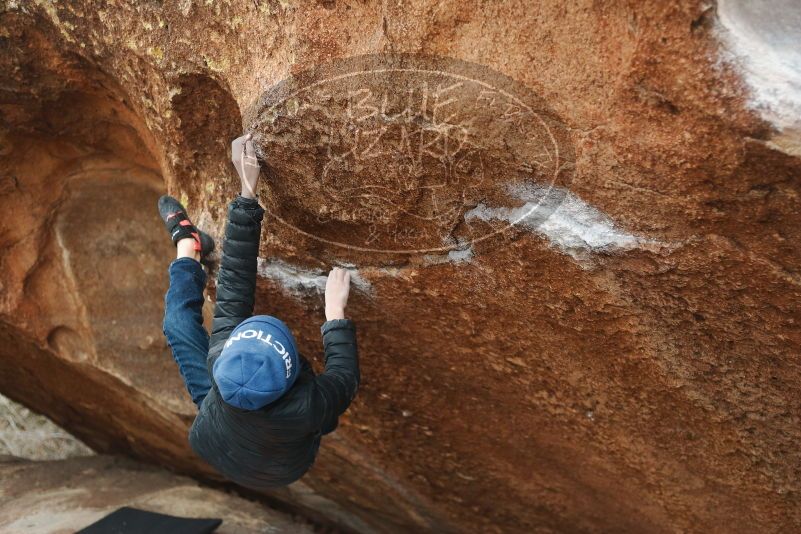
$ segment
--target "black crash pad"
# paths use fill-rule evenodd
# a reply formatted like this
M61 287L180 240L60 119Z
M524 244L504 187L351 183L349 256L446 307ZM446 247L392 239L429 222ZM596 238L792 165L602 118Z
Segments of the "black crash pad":
M199 519L178 517L146 511L128 507L123 507L78 532L81 534L208 534L214 532L222 523L222 519Z

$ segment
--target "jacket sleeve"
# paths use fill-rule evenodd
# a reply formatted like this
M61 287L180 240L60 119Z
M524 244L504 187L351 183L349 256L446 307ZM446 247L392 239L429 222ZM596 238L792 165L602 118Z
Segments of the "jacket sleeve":
M319 423L318 427L322 434L331 433L337 426L339 417L349 406L356 394L360 378L355 326L349 319L327 321L321 328L325 355L325 371L315 378L315 395L314 404Z
M249 199L239 196L229 206L221 260L217 279L216 298L210 346L214 347L227 339L234 328L253 314L254 306L258 256L261 227L264 211L255 199Z

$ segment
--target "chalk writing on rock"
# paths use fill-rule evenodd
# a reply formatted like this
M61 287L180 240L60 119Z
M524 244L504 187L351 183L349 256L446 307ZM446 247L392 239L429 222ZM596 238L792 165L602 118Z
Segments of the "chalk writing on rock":
M291 76L264 93L245 115L246 122L256 138L259 154L273 171L266 200L269 214L280 224L331 248L380 254L442 254L490 239L508 230L515 222L495 225L486 221L465 221L464 214L479 204L516 207L508 191L535 187L542 199L520 218L543 220L555 209L573 174L574 153L568 130L542 99L523 85L484 66L443 58L403 55L368 55L340 60Z

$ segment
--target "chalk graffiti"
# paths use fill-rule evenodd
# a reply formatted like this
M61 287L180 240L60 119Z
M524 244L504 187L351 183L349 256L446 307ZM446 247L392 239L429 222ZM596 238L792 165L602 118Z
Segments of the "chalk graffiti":
M539 97L517 82L481 66L443 58L380 55L350 58L289 78L266 93L252 107L247 117L262 155L277 172L276 185L268 206L271 216L293 230L331 247L387 254L417 254L446 253L503 232L510 224L467 224L463 215L481 202L509 203L505 193L510 183L567 186L572 175L573 149L565 127ZM541 208L553 209L552 199Z

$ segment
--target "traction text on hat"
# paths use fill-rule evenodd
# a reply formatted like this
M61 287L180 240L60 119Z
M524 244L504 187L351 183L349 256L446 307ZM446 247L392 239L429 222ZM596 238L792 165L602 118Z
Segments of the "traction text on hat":
M224 348L226 349L235 342L241 339L257 339L269 345L275 349L277 353L281 356L285 363L286 369L286 379L290 378L292 369L292 364L288 353L283 345L278 341L272 339L272 334L267 334L265 338L262 330L248 329L231 336L225 344Z

